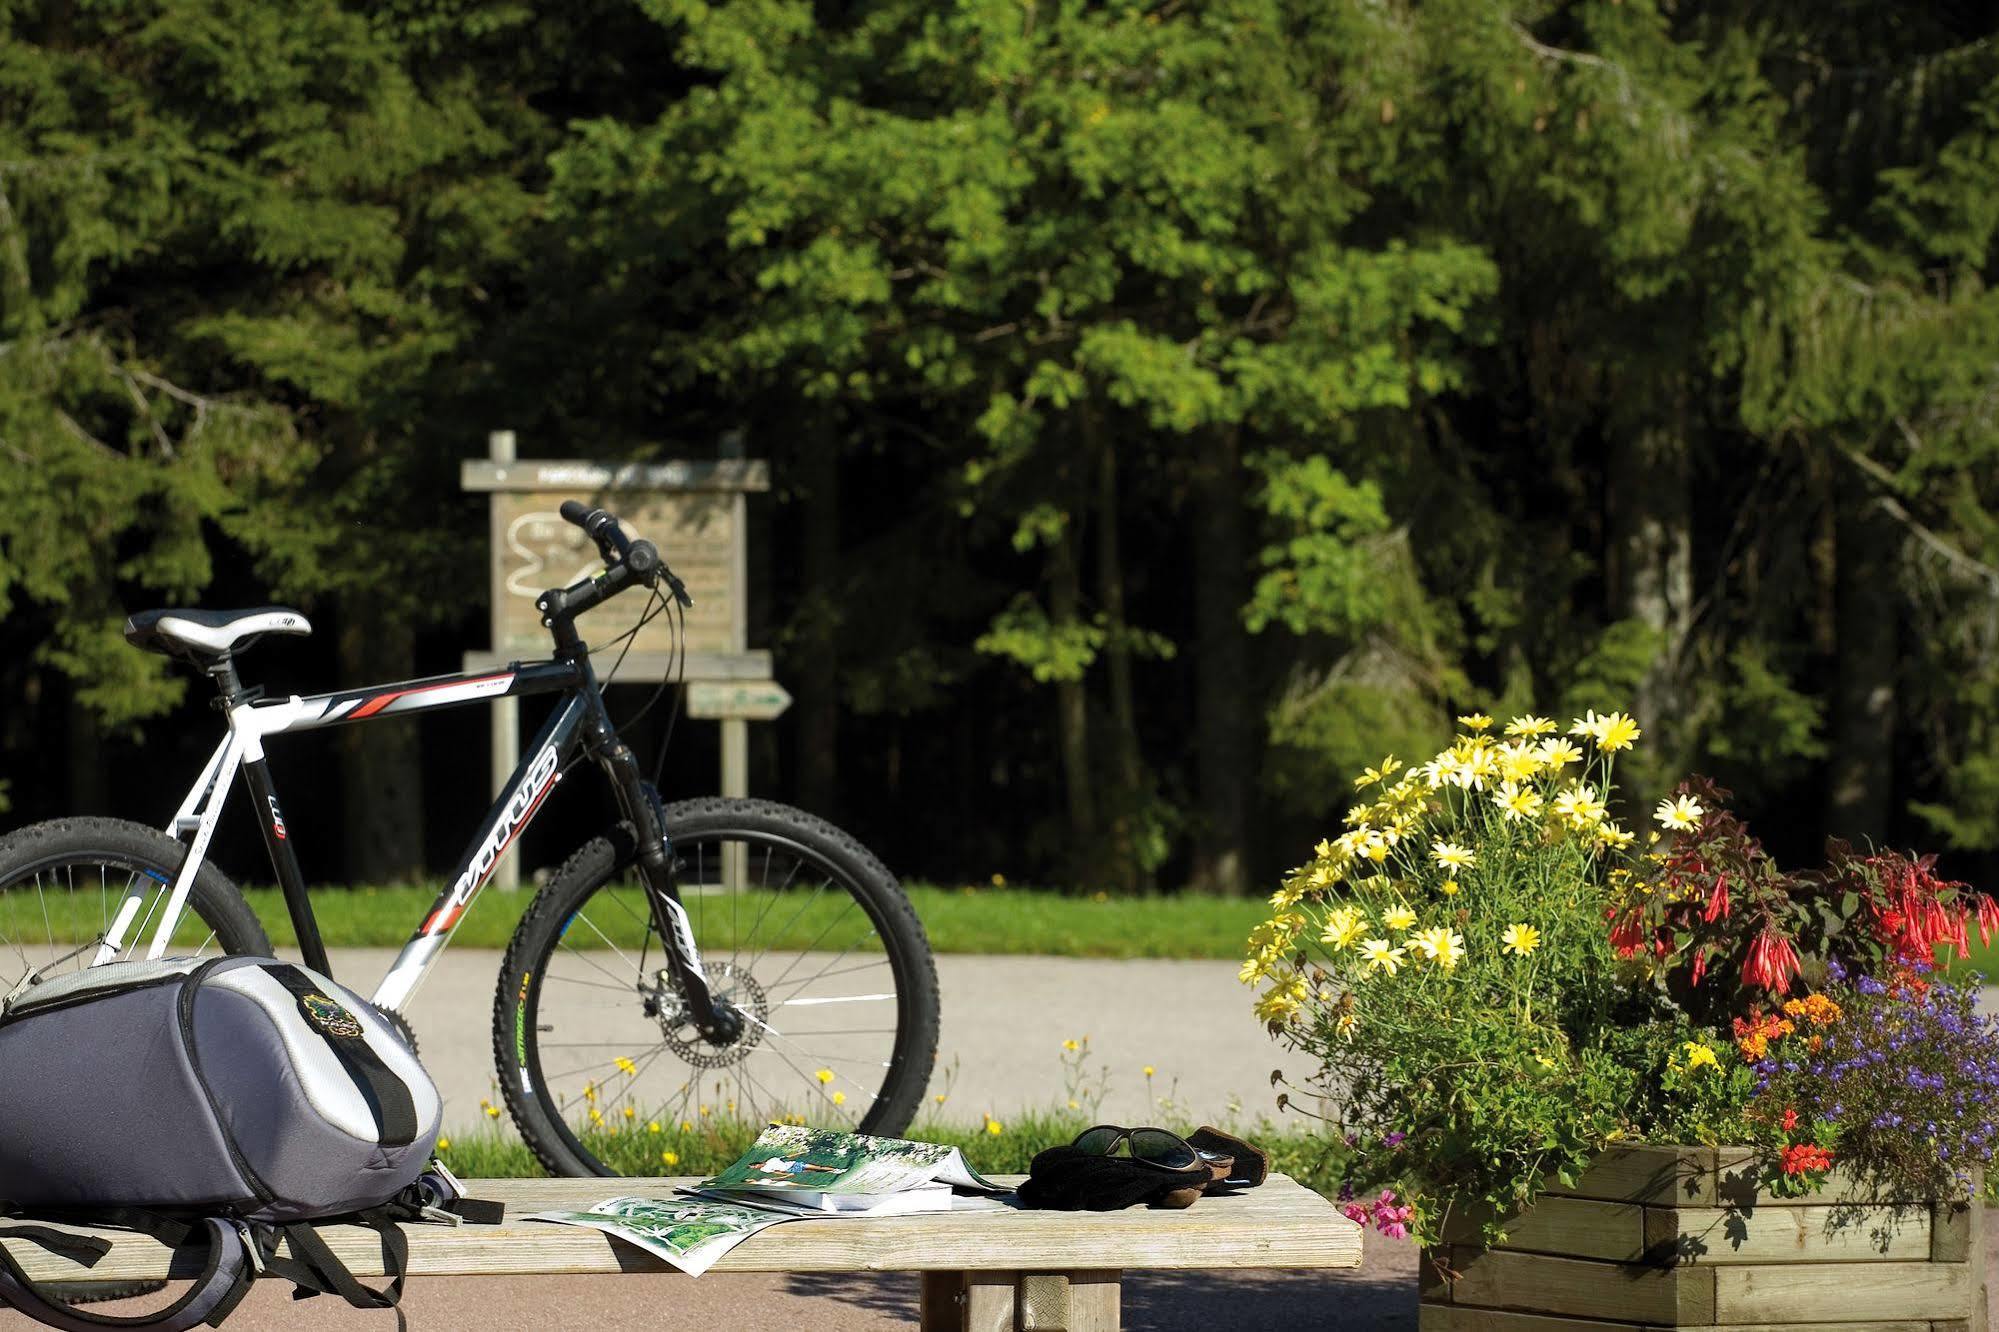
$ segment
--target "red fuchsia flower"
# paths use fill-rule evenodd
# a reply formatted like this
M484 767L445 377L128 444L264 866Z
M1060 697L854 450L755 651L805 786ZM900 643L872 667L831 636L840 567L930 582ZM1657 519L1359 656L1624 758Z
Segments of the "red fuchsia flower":
M1781 1166L1785 1174L1793 1176L1830 1169L1832 1152L1812 1144L1795 1144L1785 1149L1780 1158Z
M1727 875L1724 873L1717 876L1715 884L1702 915L1703 922L1710 923L1728 916L1730 912L1730 904L1727 889Z
M1609 941L1620 958L1630 958L1635 956L1645 944L1645 932L1639 915L1634 913L1615 923L1609 934Z
M1995 934L1999 934L1999 901L1989 894L1981 896L1977 909L1977 924L1982 944L1989 944Z
M1785 993L1801 969L1798 956L1790 941L1767 925L1750 945L1743 970L1744 979L1749 985L1762 987L1775 994Z
M1704 977L1707 966L1707 949L1698 947L1695 952L1691 973L1691 984L1696 987L1700 985Z
M1795 1108L1786 1108L1783 1116L1782 1125L1783 1130L1788 1133L1794 1131L1798 1122L1798 1115Z

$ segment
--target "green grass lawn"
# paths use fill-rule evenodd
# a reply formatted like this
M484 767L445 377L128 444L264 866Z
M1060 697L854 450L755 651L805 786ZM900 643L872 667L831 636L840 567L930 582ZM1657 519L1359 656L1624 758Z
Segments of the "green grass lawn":
M1143 899L1100 899L1029 888L952 888L909 884L907 891L937 953L1035 954L1076 957L1238 959L1248 932L1268 913L1263 899L1227 900L1190 896ZM323 934L330 946L399 947L435 901L432 888L360 888L319 890L312 896ZM471 947L504 948L533 894L529 889L508 893L490 889L482 893L460 927L454 944ZM781 924L788 927L771 947L801 947L817 939L833 915L828 899L794 918L777 909L765 916L764 933ZM279 891L254 887L245 894L277 944L290 944L293 932ZM701 944L716 946L728 938L731 923L724 911L696 899L688 903ZM1945 960L1952 973L1978 972L1999 979L1999 941L1981 947L1974 939L1970 961ZM638 915L598 910L592 918L619 945L637 942ZM733 923L747 926L761 902L749 893Z
M1239 958L1247 932L1268 912L1262 899L1229 900L1189 897L1102 900L1024 888L949 888L912 884L907 891L937 953L1041 954L1090 957ZM330 946L398 947L405 942L434 902L434 888L329 889L313 892L312 899L323 937ZM532 890L509 893L488 889L472 904L453 941L456 946L504 948L532 897ZM770 947L800 947L812 942L832 917L830 897L793 920L785 911L771 910L759 934L766 936L784 926ZM245 894L276 944L287 945L294 939L282 896L276 888L251 888ZM701 942L727 938L732 923L725 908L696 898L687 902ZM592 918L616 943L636 942L638 917L615 911L597 911ZM748 893L732 922L747 929L759 904Z

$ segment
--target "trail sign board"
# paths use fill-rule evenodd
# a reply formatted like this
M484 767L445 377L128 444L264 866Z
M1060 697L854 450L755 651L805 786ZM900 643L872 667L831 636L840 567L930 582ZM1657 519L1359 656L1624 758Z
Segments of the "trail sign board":
M601 557L583 531L559 517L559 504L572 498L617 514L628 533L651 538L694 599L685 616L685 651L692 658L745 652L747 638L745 493L768 489L768 465L748 460L612 465L576 462L467 460L461 464L461 484L466 490L491 492L492 653L501 657L540 655L548 650L548 635L533 602L542 591L570 583L601 568ZM586 627L589 642L607 642L637 625L650 603L644 597L618 597L593 613ZM662 614L637 633L630 645L634 663L669 652L672 618Z

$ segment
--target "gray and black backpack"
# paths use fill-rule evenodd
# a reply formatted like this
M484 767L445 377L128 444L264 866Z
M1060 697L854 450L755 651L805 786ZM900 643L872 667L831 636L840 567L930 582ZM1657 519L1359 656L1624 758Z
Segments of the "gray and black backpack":
M82 1311L30 1279L0 1245L0 1303L72 1332L112 1327L172 1332L221 1321L241 1299L259 1270L292 1280L303 1294L331 1292L361 1307L390 1308L399 1300L406 1245L396 1223L452 1207L456 1191L446 1172L430 1173L441 1114L440 1095L415 1056L377 1010L345 988L306 968L266 958L230 957L204 961L117 962L29 985L0 1003L0 1215L13 1221L0 1235L28 1240L84 1262L109 1250L105 1242L31 1223L54 1221L140 1229L175 1247L205 1235L210 1249L202 1273L185 1296L147 1320L110 1319ZM308 1223L336 1219L374 1227L381 1235L389 1287L376 1291L356 1282Z

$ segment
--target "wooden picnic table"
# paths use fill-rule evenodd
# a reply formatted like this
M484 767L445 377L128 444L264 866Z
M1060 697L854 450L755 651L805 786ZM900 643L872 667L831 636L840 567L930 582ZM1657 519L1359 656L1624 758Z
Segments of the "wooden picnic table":
M1120 1326L1120 1278L1124 1270L1351 1269L1361 1264L1361 1230L1321 1197L1278 1173L1257 1189L1202 1199L1187 1210L1134 1208L1110 1213L1030 1211L932 1213L878 1218L805 1219L773 1227L745 1240L715 1263L714 1272L810 1273L920 1271L923 1332L1112 1332ZM621 1274L672 1269L640 1248L587 1229L517 1219L539 1210L580 1210L619 1195L666 1195L696 1179L560 1179L465 1180L469 1196L506 1203L508 1220L497 1226L407 1225L410 1275ZM9 1250L34 1279L123 1281L196 1276L200 1254L191 1252L170 1265L167 1250L145 1235L103 1231L113 1249L88 1269L28 1243L8 1240ZM381 1276L380 1239L372 1230L332 1225L321 1230L330 1246L358 1277Z

